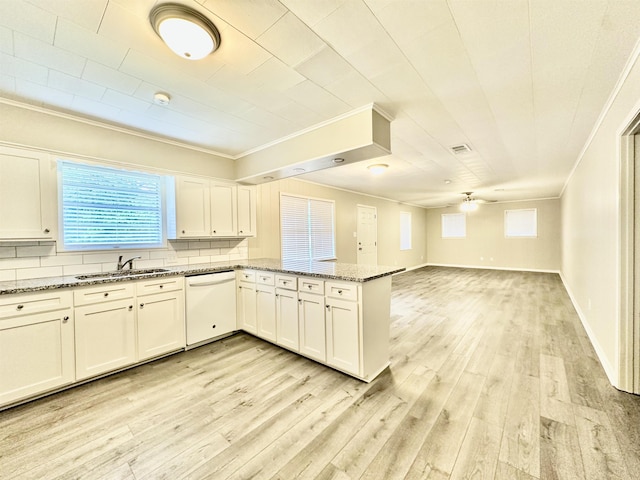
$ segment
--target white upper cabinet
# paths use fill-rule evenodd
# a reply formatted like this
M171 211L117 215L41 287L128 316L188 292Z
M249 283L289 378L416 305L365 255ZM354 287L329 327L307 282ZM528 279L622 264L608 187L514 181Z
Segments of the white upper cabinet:
M211 182L211 236L216 237L232 237L237 235L237 188L235 185Z
M176 238L244 237L255 236L256 211L255 188L194 177L179 176L176 180Z
M57 229L56 208L57 203L56 192L56 175L55 162L46 153L6 147L0 147L0 240L56 240Z
M210 181L198 178L186 177L178 177L176 180L176 222L177 238L207 237L211 235L211 198Z
M237 190L237 200L238 236L244 237L256 236L256 186L238 185Z

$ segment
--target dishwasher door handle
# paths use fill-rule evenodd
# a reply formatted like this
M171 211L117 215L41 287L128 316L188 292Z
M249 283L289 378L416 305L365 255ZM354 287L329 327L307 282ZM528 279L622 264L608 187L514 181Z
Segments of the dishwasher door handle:
M191 287L209 286L213 285L217 285L226 283L233 282L235 281L235 277L231 279L211 280L203 281L199 281L201 282L189 280L188 282L188 286Z

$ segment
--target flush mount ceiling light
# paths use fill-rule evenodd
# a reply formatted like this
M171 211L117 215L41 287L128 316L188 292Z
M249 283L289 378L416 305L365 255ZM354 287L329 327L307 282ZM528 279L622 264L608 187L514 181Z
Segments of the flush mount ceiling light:
M370 172L375 175L379 175L383 173L388 167L388 165L386 164L372 164L374 165L370 165L367 167Z
M158 92L154 94L154 103L158 105L167 106L170 102L170 96L167 94L163 92Z
M217 49L220 44L220 35L214 24L205 16L199 12L187 6L173 3L159 4L152 9L149 15L150 22L154 30L158 35L173 52L186 59L193 60L202 59Z
M345 161L344 158L338 157L337 157L332 160L332 162L335 164L340 164L344 162Z

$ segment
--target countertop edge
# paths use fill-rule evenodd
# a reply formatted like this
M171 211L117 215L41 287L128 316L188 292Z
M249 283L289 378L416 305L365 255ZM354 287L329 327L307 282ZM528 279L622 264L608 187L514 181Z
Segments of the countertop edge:
M261 264L258 258L253 263L249 260L216 265L208 264L201 264L190 266L163 267L169 271L118 277L103 277L81 280L72 275L57 277L49 277L0 282L0 296L24 293L39 292L64 288L75 288L105 284L175 276L191 276L224 271L246 269L257 270L342 281L363 283L405 271L405 267L388 267L384 271L363 276L342 275L327 273L306 271L302 269L278 267L266 264ZM342 266L354 266L351 264L338 264Z

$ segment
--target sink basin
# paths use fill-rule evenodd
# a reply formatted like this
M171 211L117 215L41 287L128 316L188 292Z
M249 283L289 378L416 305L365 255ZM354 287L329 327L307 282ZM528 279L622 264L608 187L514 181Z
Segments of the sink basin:
M75 277L80 280L91 279L105 278L122 277L127 277L139 275L158 273L168 272L169 270L161 268L152 268L148 269L133 269L121 270L109 272L103 272L91 274L79 275Z

